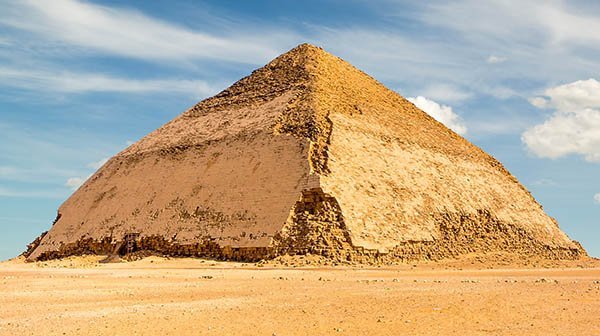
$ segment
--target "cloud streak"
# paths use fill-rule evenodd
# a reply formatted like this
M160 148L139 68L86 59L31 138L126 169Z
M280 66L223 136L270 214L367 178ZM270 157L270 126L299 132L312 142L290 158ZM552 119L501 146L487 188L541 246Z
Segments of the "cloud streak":
M496 38L496 42L500 41L504 42L529 40L533 38L542 43L556 44L560 43L569 44L575 43L586 44L600 41L600 35L593 33L600 30L600 22L597 15L593 15L593 11L577 11L567 6L567 2L556 0L550 0L542 2L533 0L521 0L517 6L514 2L502 0L492 0L484 2L473 0L460 0L451 2L441 2L430 4L423 13L422 19L430 24L451 28L471 36L476 35ZM465 20L465 13L469 13L469 20Z
M96 170L102 167L108 160L108 158L104 158L98 161L92 162L87 165L88 168L92 168L92 169Z
M421 95L428 97L432 99L441 101L446 102L459 102L470 98L474 95L470 92L464 91L460 89L450 85L442 84L435 84L425 88Z
M54 191L40 190L29 190L25 191L21 190L15 190L7 188L0 187L0 197L15 198L44 198L59 199L64 197L63 192L59 190Z
M69 177L65 183L65 186L69 187L73 191L79 188L89 177L85 178L81 177Z
M163 92L192 94L196 97L204 97L216 93L216 89L206 82L199 80L182 80L174 79L146 80L115 77L103 74L89 73L81 73L38 70L19 70L11 68L0 67L0 86L45 92L81 93L90 92L152 93Z
M490 55L486 60L487 63L492 64L497 64L505 62L507 59L508 58L494 55Z
M485 75L484 79L493 81L514 80L515 76L521 80L550 81L562 81L566 78L580 77L590 73L596 73L600 70L595 53L600 49L600 35L593 33L600 30L600 15L594 10L585 10L585 4L579 4L577 8L568 2L557 0L544 1L524 0L516 5L513 1L497 0L483 1L471 0L460 0L451 2L427 2L415 16L428 27L438 27L439 33L451 34L457 38L449 40L448 44L459 44L464 48L470 48L470 54L479 54L490 63L511 59L510 68L504 67L495 71L490 69L484 72L477 72L476 68L468 69L471 74ZM451 53L440 53L446 57L453 57Z
M272 48L269 43L259 42L268 40L286 42L286 34L281 32L261 34L259 40L249 32L240 31L227 35L219 35L195 31L179 25L154 18L132 9L105 6L71 0L38 1L32 0L21 1L9 1L3 5L3 14L0 14L0 24L16 29L29 32L41 36L46 39L108 54L139 59L164 61L165 60L180 60L213 59L246 63L260 63L277 54L277 50Z

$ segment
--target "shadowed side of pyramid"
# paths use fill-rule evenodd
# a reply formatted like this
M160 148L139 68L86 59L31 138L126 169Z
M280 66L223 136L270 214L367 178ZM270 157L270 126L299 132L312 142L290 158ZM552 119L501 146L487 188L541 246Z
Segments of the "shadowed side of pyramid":
M521 184L494 159L361 71L319 48L305 44L294 48L212 98L206 99L112 158L59 208L59 216L50 230L29 250L29 261L88 253L103 254L150 250L170 255L197 256L241 260L255 260L285 254L318 254L337 259L367 262L448 258L463 254L502 251L554 259L573 259L586 255L581 246L567 237Z

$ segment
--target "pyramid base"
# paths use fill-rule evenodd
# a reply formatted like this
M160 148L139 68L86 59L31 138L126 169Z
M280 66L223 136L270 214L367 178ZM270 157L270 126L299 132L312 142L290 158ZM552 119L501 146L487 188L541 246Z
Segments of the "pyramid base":
M304 255L309 254L323 256L337 262L350 262L366 264L391 264L399 262L426 261L434 261L453 258L472 253L481 253L506 252L522 258L541 258L551 260L574 260L587 257L584 249L575 241L575 248L548 245L537 240L522 228L499 220L487 210L481 210L474 214L456 213L441 213L432 215L437 227L438 239L426 241L404 241L385 252L355 245L345 224L341 209L336 199L317 188L303 191L301 197L292 210L292 215L280 233L274 237L272 245L274 255Z
M215 243L180 244L171 242L161 237L146 237L141 240L139 248L132 252L138 255L145 253L169 257L193 257L229 261L252 262L267 260L286 255L290 256L317 255L336 263L351 263L377 265L425 261L435 261L446 260L474 254L485 254L501 252L511 254L520 259L577 260L587 258L586 254L577 249L556 248L544 245L539 245L534 248L513 248L504 250L491 248L480 250L473 248L464 248L464 252L450 251L441 247L438 242L411 242L403 243L385 254L377 250L358 247L338 250L319 247L309 248L293 248L284 253L278 253L276 248L268 247L221 247ZM116 255L112 253L116 244L88 239L84 239L72 244L65 245L56 251L45 252L36 259L27 261L43 261L83 255L104 255L122 257L127 260L128 253Z
M190 244L183 244L157 236L141 236L137 234L127 234L123 240L115 242L113 238L109 237L99 240L89 238L63 245L57 250L42 253L36 260L47 260L87 254L124 256L136 252L144 251L165 256L180 257L197 257L221 260L254 262L286 255L315 255L324 257L334 262L347 262L363 264L389 264L420 261L435 261L455 258L471 254L486 254L499 252L512 254L519 258L558 260L577 260L588 256L576 241L573 248L544 244L519 227L499 220L488 211L482 210L474 214L456 213L441 213L433 215L438 234L437 239L426 241L404 241L385 252L375 249L370 249L354 245L346 225L339 205L335 198L325 193L319 187L303 191L299 200L295 203L287 222L279 233L274 236L269 246L240 247L228 246L221 246L212 239Z

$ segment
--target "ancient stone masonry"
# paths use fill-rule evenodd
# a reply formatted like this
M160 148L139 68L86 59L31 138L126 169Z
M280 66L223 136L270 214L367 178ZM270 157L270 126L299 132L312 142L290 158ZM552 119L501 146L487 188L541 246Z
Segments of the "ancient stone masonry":
M63 244L59 249L42 253L36 260L46 260L62 258L77 255L106 255L111 257L110 261L115 260L114 257L122 257L126 260L139 253L149 252L160 256L183 257L201 257L219 260L250 261L257 261L274 256L271 248L265 247L235 247L227 246L223 247L215 243L209 239L193 244L180 244L160 236L149 236L141 238L137 238L133 242L129 236L117 241L108 238L98 241L90 238L77 240L76 242L68 244Z
M275 235L272 244L274 255L292 254L291 255L308 253L350 260L353 250L348 232L345 226L341 209L335 199L318 188L304 190L301 195L300 200L296 202L291 211L290 216L280 232Z
M253 261L285 255L316 254L338 261L380 263L451 258L466 254L502 252L553 259L574 259L586 256L585 250L561 231L557 223L547 215L529 192L495 159L444 126L399 95L343 60L311 45L303 44L280 56L220 93L197 104L113 157L60 206L58 216L49 231L31 243L25 255L31 261L81 254L101 254L134 258L150 253L165 255Z
M545 245L531 237L522 229L496 219L487 211L481 211L477 215L465 214L436 214L436 220L439 238L431 241L408 241L400 243L388 252L381 252L375 249L367 249L353 246L338 203L335 199L318 188L304 191L300 200L295 204L287 224L283 228L275 237L273 245L275 255L302 255L307 253L325 256L337 261L351 261L374 264L387 263L402 261L439 260L456 257L462 254L484 252L513 251L523 256L539 256L549 259L576 259L583 256L580 248L564 248Z

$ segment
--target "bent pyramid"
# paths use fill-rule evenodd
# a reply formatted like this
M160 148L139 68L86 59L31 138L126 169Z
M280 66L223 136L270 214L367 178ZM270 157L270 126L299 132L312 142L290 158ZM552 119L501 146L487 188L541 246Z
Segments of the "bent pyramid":
M344 61L314 46L303 44L282 55L220 93L199 103L112 158L63 204L51 229L33 244L27 254L30 261L87 253L104 254L151 250L170 255L197 256L239 260L255 260L285 254L318 254L338 259L361 261L388 260L438 259L472 253L503 251L555 259L574 259L586 254L580 245L567 237L528 192L500 163L417 108L410 102Z

